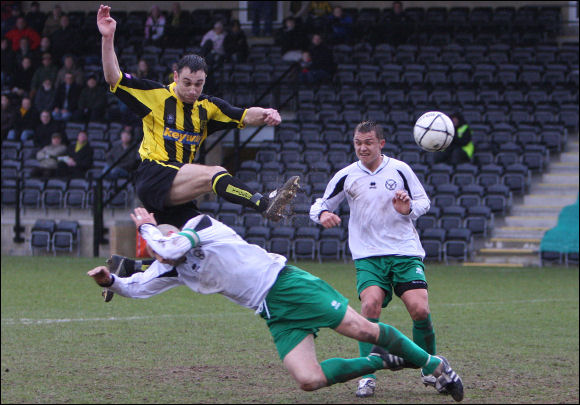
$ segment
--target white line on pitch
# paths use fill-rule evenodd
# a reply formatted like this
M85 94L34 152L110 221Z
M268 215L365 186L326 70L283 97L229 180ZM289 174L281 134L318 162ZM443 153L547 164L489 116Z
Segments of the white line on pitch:
M14 319L9 318L7 319L2 319L2 325L36 325L62 323L83 322L116 321L127 321L140 320L164 318L188 318L211 317L239 316L245 313L221 313L219 314L187 314L165 315L138 316L124 317L87 318L73 318L51 319L30 319L26 318Z
M219 317L238 316L246 314L252 314L252 312L227 312L229 313L207 314L186 314L164 315L139 316L123 317L89 318L74 318L52 319L30 319L26 318L16 319L2 319L2 325L37 325L61 323L82 322L117 321L126 321L152 319L165 318L188 318L211 317ZM555 299L549 298L547 299L515 300L510 301L482 302L448 303L436 304L432 304L431 307L448 306L458 306L485 305L527 304L532 303L559 302L578 302L578 299ZM393 305L389 307L398 309L403 307L399 305Z

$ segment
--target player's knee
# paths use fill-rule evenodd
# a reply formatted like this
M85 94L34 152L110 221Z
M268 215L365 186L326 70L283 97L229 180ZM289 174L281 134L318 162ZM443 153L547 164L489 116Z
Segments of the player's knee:
M367 317L376 318L380 316L382 301L377 297L371 296L365 298L361 304L362 313Z
M299 379L298 383L301 390L306 391L313 391L321 388L326 386L326 380L323 374L321 372L320 375L316 374L311 374L307 376L303 376Z
M418 305L411 307L409 312L411 317L414 321L419 321L427 319L430 313L428 306L422 305Z

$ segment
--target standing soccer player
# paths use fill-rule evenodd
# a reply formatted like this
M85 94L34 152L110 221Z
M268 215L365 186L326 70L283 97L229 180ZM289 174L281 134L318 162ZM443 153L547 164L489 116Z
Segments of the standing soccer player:
M358 161L338 171L330 181L322 198L318 198L310 209L310 219L326 228L337 226L341 223L340 217L333 213L345 198L350 206L349 235L349 246L356 266L357 289L361 303L361 314L370 321L377 324L382 309L391 301L393 292L403 301L413 321L413 341L431 355L436 355L436 341L428 303L428 295L423 260L425 253L412 221L427 212L430 207L430 201L422 185L410 167L404 162L382 155L381 150L385 143L382 127L375 122L367 121L357 125L354 132L354 146ZM370 373L361 379L356 393L357 397L368 397L374 394L376 377ZM369 355L371 345L359 341L360 356ZM435 386L435 378L430 375L422 375L424 385Z
M281 118L277 110L270 108L252 107L245 109L235 107L218 98L202 94L207 75L207 66L204 59L197 55L185 55L178 63L177 69L174 73L174 82L167 86L157 82L137 78L121 71L114 48L114 36L117 22L110 16L110 7L101 5L97 15L97 24L102 37L102 60L105 79L114 94L143 120L144 137L139 150L142 161L137 171L136 188L139 198L147 209L155 214L157 220L180 227L197 212L193 199L211 191L231 202L254 208L270 220L277 221L283 217L283 209L294 197L299 187L299 177L295 176L289 179L284 186L275 193L265 196L250 190L247 185L231 176L223 167L202 165L192 163L199 147L210 133L229 128L242 128L247 125L257 126L264 125L275 126L280 124Z

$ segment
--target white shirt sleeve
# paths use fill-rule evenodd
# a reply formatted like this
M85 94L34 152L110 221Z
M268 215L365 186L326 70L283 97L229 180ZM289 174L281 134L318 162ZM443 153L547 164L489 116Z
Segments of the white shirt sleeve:
M430 208L430 201L420 181L414 172L407 164L403 164L401 168L405 177L412 198L411 205L411 210L409 217L413 220L428 212Z
M122 296L130 298L148 298L183 284L177 276L177 272L173 275L173 270L171 266L156 261L144 272L138 272L129 277L123 278L112 275L114 282L108 289Z
M154 226L150 224L145 224L140 227L139 231L141 235L152 249L159 255L165 259L174 260L181 258L191 249L199 244L200 240L196 233L191 229L184 228L184 231L179 233L175 233L165 236Z
M341 170L331 179L327 186L323 197L315 200L310 210L310 218L316 223L320 224L320 216L323 211L328 211L333 212L338 208L345 197L344 186L344 182L346 179L347 173Z

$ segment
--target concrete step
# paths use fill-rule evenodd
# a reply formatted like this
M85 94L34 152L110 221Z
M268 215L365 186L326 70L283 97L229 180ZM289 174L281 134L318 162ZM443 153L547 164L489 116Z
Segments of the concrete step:
M560 193L563 191L579 190L579 183L574 184L558 183L547 183L541 182L539 183L533 183L530 188L530 192L536 194L554 195L554 193Z
M511 215L504 218L505 220L505 225L509 227L553 227L557 224L558 216L556 215L534 216L517 216Z
M515 248L532 249L538 252L541 241L541 238L520 238L514 237L512 238L508 237L493 237L485 242L485 248Z
M526 226L503 226L494 228L492 232L492 237L505 238L529 238L542 239L546 231L552 228L551 226L549 227L543 226L545 227L536 226L538 227Z
M568 162L572 163L574 162L578 163L580 159L579 158L579 154L576 150L576 152L564 152L560 154L560 158L559 161L562 162Z
M501 262L497 263L479 262L465 262L461 265L467 267L512 267L510 268L524 267L524 263L513 263Z
M529 248L484 248L477 250L480 255L490 254L497 255L514 255L531 254L536 252L536 250Z
M559 173L563 173L561 174L567 173L574 174L578 175L579 166L579 162L555 162L550 165L549 172L554 174Z
M478 263L477 266L509 267L540 266L539 253L531 249L481 249L474 253L469 263Z
M561 193L555 194L549 194L549 195L537 193L528 194L524 196L523 201L524 205L557 205L562 207L567 205L574 204L578 197L578 192L565 192L563 189Z
M578 188L579 180L579 173L545 173L542 177L540 184L544 183L553 184L565 184L574 185Z
M557 215L561 210L563 206L555 205L515 205L512 209L510 213L515 216L522 216L526 215L534 216L553 215Z

